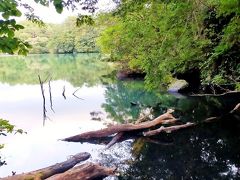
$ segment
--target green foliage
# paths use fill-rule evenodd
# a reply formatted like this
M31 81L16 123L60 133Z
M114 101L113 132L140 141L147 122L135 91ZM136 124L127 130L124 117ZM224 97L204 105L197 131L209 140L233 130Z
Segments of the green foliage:
M95 27L96 26L81 25L81 27L77 27L75 21L76 23L76 17L69 17L66 21L61 24L53 25L55 24L46 24L41 27L35 24L30 22L25 22L21 23L26 27L15 35L21 39L24 39L32 45L32 49L30 51L31 54L38 54L51 53L62 54L67 53L90 52L99 52L99 49L96 44L96 39L99 35L101 26Z
M240 91L240 83L236 83L236 85L235 89L239 91Z
M0 135L2 135L6 136L8 132L9 133L13 133L13 132L22 134L23 133L25 132L21 129L16 129L14 125L10 124L9 121L2 119L0 119Z
M222 85L220 84L225 84L226 82L226 81L223 77L222 75L218 74L214 76L212 80L212 83Z
M16 17L20 17L22 14L17 7L17 2L13 0L2 0L0 4L0 13L3 19L1 20L0 21L0 52L5 53L13 54L16 53L20 55L25 55L28 53L28 49L31 47L28 42L25 42L20 39L15 37L15 32L19 30L25 28L21 25L17 24L15 20L10 18L15 16Z
M80 87L84 85L91 86L101 83L102 76L109 74L115 69L109 63L100 61L101 56L97 53L91 54L83 53L74 55L70 54L64 55L63 54L59 55L45 54L47 55L30 55L26 57L0 57L0 83L7 83L12 85L17 84L40 84L37 77L38 73L41 77L45 77L50 74L52 79L53 80L57 80L62 79L66 80L76 87Z
M78 15L76 23L77 26L79 27L84 24L91 25L95 24L94 23L94 21L92 17L93 16L85 15L80 15L82 14Z
M187 72L193 70L197 70L201 72L202 82L222 84L223 83L235 83L240 81L239 65L240 33L239 0L209 0L199 1L195 0L191 1L184 0L174 1L148 1L144 0L140 1L130 0L125 0L121 5L117 11L112 14L108 14L108 18L114 23L104 31L98 41L103 52L111 55L113 59L121 62L134 70L139 69L147 74L145 81L149 89L167 85L172 79L174 75Z
M30 5L26 3L22 3L21 0L1 0L0 5L0 17L2 17L0 21L0 53L16 54L23 55L27 55L31 47L28 42L16 37L15 33L19 30L25 28L21 25L17 24L14 18L22 16L22 12L20 11L20 7L25 8L28 12L25 13L26 18L30 21L39 25L40 26L44 26L44 22L40 18L34 14L34 9ZM82 5L82 9L90 12L94 12L96 8L95 6L98 1L84 0L81 1L77 0L70 0L66 1L60 0L34 0L35 2L40 4L44 6L48 6L52 3L58 13L62 13L64 8L70 8L73 10L77 8L77 4ZM77 26L78 25L86 23L86 24L93 25L94 21L90 16L83 15L79 15L76 21ZM32 52L37 52L42 51L42 48L38 47ZM63 48L67 47L67 51L70 49L68 45L64 45ZM40 47L44 45L41 40ZM47 50L43 49L43 53Z
M60 13L62 13L63 9L63 4L62 0L54 0L53 3L57 12Z
M12 133L14 129L14 125L9 124L9 121L1 119L0 120L0 135L5 135L6 137L6 133Z
M2 135L7 136L8 133L13 133L13 132L22 134L23 133L25 132L21 129L16 129L14 125L10 124L9 121L5 120L0 118L0 136ZM4 147L4 145L0 144L0 149Z

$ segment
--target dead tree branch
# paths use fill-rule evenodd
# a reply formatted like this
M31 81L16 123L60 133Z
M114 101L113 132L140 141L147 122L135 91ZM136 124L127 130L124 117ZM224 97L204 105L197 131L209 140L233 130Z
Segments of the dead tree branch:
M50 85L51 81L51 78L50 78L48 83L49 89L50 105L51 110L55 113L54 109L53 108L52 96L51 89L51 83Z
M62 95L66 101L65 90L65 86L63 86L63 90Z
M106 128L99 130L86 132L81 134L63 139L62 139L63 141L80 142L83 140L94 138L105 137L112 135L116 133L123 132L127 132L141 130L154 127L163 123L167 120L175 120L171 113L174 111L169 111L164 114L158 117L151 121L137 124L131 124L133 123L126 124L122 124L116 125Z
M47 113L46 107L46 103L45 96L44 92L43 83L41 79L40 75L38 75L40 86L41 87L41 91L43 99L43 127L45 125L45 121L47 118L46 111Z
M101 166L97 164L90 163L86 163L86 164L81 165L73 168L61 174L56 174L56 175L49 178L46 180L85 180L102 179L110 175L114 175L115 168L109 168Z
M5 180L24 180L29 179L38 180L42 180L50 177L56 174L62 173L70 169L80 162L83 161L87 160L90 156L90 154L86 152L82 153L80 153L73 156L69 159L63 162L41 169L27 173L11 176L2 179Z
M80 88L76 89L73 93L73 97L74 96L79 99L81 100L85 100L84 99L79 97L75 94Z

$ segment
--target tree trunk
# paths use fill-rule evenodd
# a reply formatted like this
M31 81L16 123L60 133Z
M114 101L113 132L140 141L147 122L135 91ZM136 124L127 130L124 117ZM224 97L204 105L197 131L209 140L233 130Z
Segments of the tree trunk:
M46 180L89 180L98 179L102 179L110 175L114 175L115 168L111 168L103 167L97 164L90 163L86 163L86 164L81 165L73 168L61 174L58 174L51 177Z
M95 138L106 137L112 135L116 133L123 132L128 132L132 131L143 130L149 128L151 128L164 123L164 124L168 123L167 124L176 122L176 119L170 114L174 111L171 110L160 116L151 121L141 123L137 124L131 124L133 123L125 124L113 125L113 126L99 130L86 132L81 134L63 139L62 138L63 141L74 142L80 142L88 139Z
M42 180L52 176L59 173L62 173L70 169L80 162L83 161L87 160L90 156L90 154L86 152L82 152L84 153L80 153L73 156L69 159L63 162L41 169L27 173L11 176L2 179L5 180Z

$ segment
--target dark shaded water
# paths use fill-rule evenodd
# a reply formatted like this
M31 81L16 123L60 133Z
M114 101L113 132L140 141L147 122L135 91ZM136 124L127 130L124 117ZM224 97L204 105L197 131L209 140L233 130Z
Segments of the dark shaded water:
M239 102L240 96L208 97L189 97L181 95L174 95L157 92L148 92L143 89L143 83L139 81L131 82L124 82L115 80L113 74L114 67L110 64L99 61L100 57L98 54L81 54L76 56L64 55L57 56L51 55L31 56L26 58L10 57L0 59L0 117L8 120L19 128L24 129L28 133L23 135L18 134L0 138L0 142L6 145L0 152L1 161L6 161L7 165L0 166L0 178L11 174L12 170L19 173L45 167L64 160L68 157L79 152L88 151L93 155L90 161L99 162L107 166L117 166L120 174L118 177L112 177L112 179L238 179L240 164L240 137L239 116L228 115L223 117L223 121L217 123L207 124L169 134L164 134L151 138L145 138L129 139L106 150L103 144L98 145L86 143L68 143L57 140L82 132L103 127L110 123L120 123L133 122L140 116L150 112L153 118L165 112L170 108L176 109L174 115L183 122L202 121L208 117L225 115ZM43 127L43 108L41 92L38 80L37 74L47 80L44 85L46 100L47 118ZM53 106L53 111L51 108L48 82L50 78ZM64 88L66 99L62 95Z

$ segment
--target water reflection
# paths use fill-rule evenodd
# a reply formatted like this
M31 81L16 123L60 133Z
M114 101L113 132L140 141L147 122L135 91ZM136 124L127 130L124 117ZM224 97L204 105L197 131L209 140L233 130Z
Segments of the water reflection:
M240 160L239 155L240 146L239 142L240 138L239 129L239 116L225 116L224 121L218 124L206 125L184 131L177 132L173 134L165 135L161 135L154 139L138 139L133 142L131 155L132 161L119 179L232 179L240 178L239 170L240 166ZM221 116L229 112L238 102L240 98L239 95L224 97L212 97L214 96L200 97L174 96L167 94L162 94L158 92L149 92L143 91L143 87L140 82L134 84L131 82L120 82L108 87L105 93L106 101L103 105L109 117L124 123L125 119L136 119L144 108L148 107L152 107L154 116L161 114L169 108L176 109L175 116L180 118L182 122L195 121L200 121L213 116ZM136 106L132 106L131 102L135 102Z
M239 152L240 148L239 143L239 135L232 133L230 129L223 128L221 124L217 126L205 127L201 127L179 133L168 135L167 139L172 139L174 144L168 145L156 145L152 143L146 143L141 144L141 151L136 153L139 155L131 165L119 179L235 179L239 178L239 169L240 165ZM159 137L159 139L167 137Z
M82 85L93 86L101 83L101 78L103 75L107 75L113 71L113 68L111 64L100 61L100 55L96 53L97 54L87 54L65 55L33 55L26 57L17 56L15 57L0 57L0 82L7 83L12 85L19 84L39 84L38 80L37 75L44 77L48 76L54 80L65 80L69 82L76 87L81 87Z
M169 108L175 109L175 116L180 118L183 121L200 121L213 116L221 116L227 113L234 108L234 106L238 103L240 98L240 94L234 95L229 95L225 97L206 96L204 97L191 97L178 94L173 94L161 93L158 91L153 91L149 92L144 90L144 86L143 82L139 81L135 82L124 82L120 81L115 84L109 85L108 84L107 89L105 92L105 102L102 106L108 114L108 117L122 123L125 122L130 122L136 120L142 112L149 108L153 108L153 115L157 116L164 113Z
M115 84L109 85L108 84L107 89L105 92L105 101L106 101L102 106L108 114L108 117L113 119L118 122L121 123L131 122L136 120L142 112L146 111L148 108L156 106L159 102L160 99L158 98L157 94L153 92L149 92L145 91L143 86L143 82L139 81L135 82L124 82L120 81Z
M238 102L240 96L228 97L191 97L161 93L159 91L145 92L142 82L117 82L111 78L112 68L105 63L98 61L98 55L68 56L33 56L23 60L17 58L0 60L0 116L28 132L23 135L10 135L6 137L0 136L1 142L6 144L5 148L1 150L0 169L0 177L10 175L13 170L19 173L48 166L64 160L69 156L86 150L92 154L90 161L99 162L107 166L116 166L121 174L117 179L219 179L235 179L239 178L240 159L239 132L238 116L227 116L223 122L209 125L201 126L171 134L165 134L152 138L129 138L125 141L115 145L106 150L104 145L99 145L87 143L68 143L57 140L86 131L101 128L107 124L132 122L144 114L150 113L153 118L163 113L169 108L175 108L175 116L180 118L182 122L199 121L212 116L220 116L230 111ZM37 77L38 73L43 79L50 74L49 78L43 85L46 101L46 107L48 119L44 127L42 125L42 100L41 89ZM8 165L3 165L5 160ZM63 97L63 88L65 98Z

